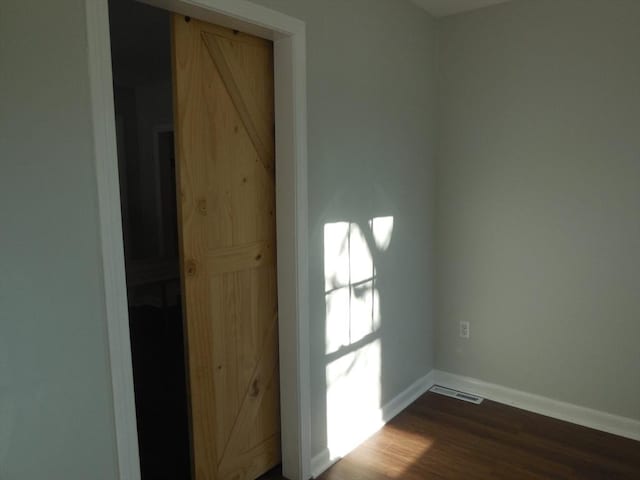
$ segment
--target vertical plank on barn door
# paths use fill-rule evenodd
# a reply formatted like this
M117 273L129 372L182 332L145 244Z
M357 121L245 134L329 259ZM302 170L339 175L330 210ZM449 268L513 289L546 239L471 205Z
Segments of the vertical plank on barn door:
M273 67L272 42L174 14L173 34L174 104L181 247L194 473L196 480L252 480L280 462L280 433L276 272L275 173Z

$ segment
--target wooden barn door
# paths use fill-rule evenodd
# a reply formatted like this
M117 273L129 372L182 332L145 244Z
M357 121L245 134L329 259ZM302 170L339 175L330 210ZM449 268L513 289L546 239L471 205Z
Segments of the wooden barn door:
M182 267L190 399L194 476L196 480L252 480L280 462L280 434L275 229L273 47L272 42L177 15L173 16L173 55L176 145Z

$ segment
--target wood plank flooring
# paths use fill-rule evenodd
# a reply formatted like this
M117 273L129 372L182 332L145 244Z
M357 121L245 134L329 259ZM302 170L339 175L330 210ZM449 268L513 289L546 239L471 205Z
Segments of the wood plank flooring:
M428 392L394 419L382 430L322 475L318 480L360 480L499 479L517 480L550 479L600 480L627 479L640 480L640 443L485 400L481 405L475 405Z

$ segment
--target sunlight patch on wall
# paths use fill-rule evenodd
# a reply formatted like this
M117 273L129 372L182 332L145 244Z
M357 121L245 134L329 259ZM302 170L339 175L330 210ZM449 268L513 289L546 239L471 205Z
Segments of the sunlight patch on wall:
M383 251L387 250L391 241L394 223L394 217L389 216L387 217L378 217L369 221L369 225L372 231L378 250Z
M327 392L327 430L328 446L332 458L338 458L352 449L380 427L382 422L380 410L381 374L381 344L378 332L381 326L380 297L377 285L377 274L374 259L389 247L393 230L393 217L376 217L360 224L353 222L338 222L326 224L324 228L324 261L326 316L325 340Z
M327 380L327 433L328 447L332 459L340 458L349 452L380 427L382 422L380 411L380 340L376 339L372 342L329 363L326 368Z

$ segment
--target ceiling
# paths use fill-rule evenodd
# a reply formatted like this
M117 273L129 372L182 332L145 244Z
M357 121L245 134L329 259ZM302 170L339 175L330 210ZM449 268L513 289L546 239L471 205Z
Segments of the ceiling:
M481 8L497 4L506 2L511 0L410 0L427 11L434 16L439 17L445 16Z

